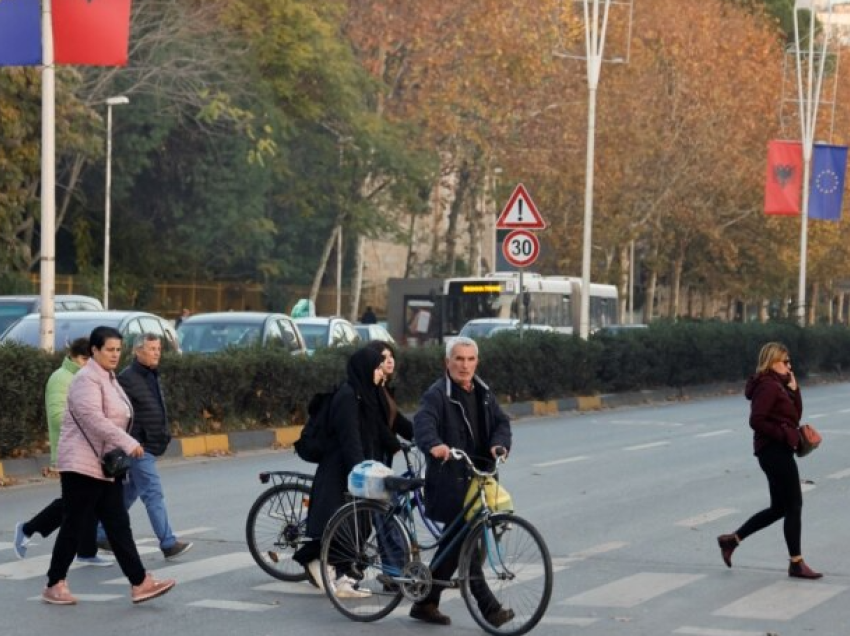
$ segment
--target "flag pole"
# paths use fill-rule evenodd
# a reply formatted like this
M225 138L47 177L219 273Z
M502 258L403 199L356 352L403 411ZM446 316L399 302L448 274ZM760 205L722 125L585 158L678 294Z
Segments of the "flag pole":
M55 313L54 301L55 297L55 72L52 27L52 9L51 0L42 0L42 113L41 184L41 235L40 258L40 294L41 298L40 321L40 348L50 352L54 351Z

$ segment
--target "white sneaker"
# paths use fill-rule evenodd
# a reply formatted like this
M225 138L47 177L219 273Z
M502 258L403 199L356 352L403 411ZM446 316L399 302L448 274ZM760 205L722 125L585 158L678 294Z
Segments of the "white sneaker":
M321 570L321 562L318 560L313 560L307 564L308 575L319 589L324 592L325 590Z
M77 556L75 560L76 563L82 565L87 565L101 567L106 567L114 565L114 560L105 558L98 555L90 557Z
M371 592L368 590L356 588L358 581L345 575L341 575L336 581L334 585L334 594L339 598L350 598L354 599L361 598L367 598L371 596Z

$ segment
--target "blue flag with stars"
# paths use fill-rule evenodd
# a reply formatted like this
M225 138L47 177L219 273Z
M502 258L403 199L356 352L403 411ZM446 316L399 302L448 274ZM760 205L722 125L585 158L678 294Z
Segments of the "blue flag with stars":
M0 66L13 66L40 65L42 60L41 39L41 5L40 0L0 0Z
M809 218L814 219L840 221L845 179L848 151L847 146L837 146L821 144L815 144L813 156L809 198Z

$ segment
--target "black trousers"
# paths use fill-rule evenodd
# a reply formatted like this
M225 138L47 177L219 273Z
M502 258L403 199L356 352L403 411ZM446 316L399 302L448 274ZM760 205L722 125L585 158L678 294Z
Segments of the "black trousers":
M63 520L53 550L48 576L48 586L52 586L59 581L65 579L76 554L80 536L89 530L90 519L95 518L101 521L119 566L132 585L138 585L143 582L146 572L138 553L132 534L129 517L123 501L123 487L120 481L110 482L71 472L63 472L60 477L62 486Z
M459 562L460 552L464 541L459 541L448 550L446 548L456 536L464 530L466 526L460 525L444 535L440 545L437 549L432 559L432 579L443 581L449 581L457 569ZM482 567L482 559L473 559L470 569L470 589L483 614L486 615L493 611L500 609L500 605L484 579ZM441 595L444 587L435 583L428 595L420 604L439 604ZM446 555L436 568L433 565L442 555ZM484 553L479 550L479 554Z
M802 492L798 469L792 449L781 444L771 444L760 451L758 458L759 464L767 477L770 495L770 506L752 516L735 532L741 540L779 520L784 518L784 535L789 555L793 557L801 555L801 534Z
M54 500L27 522L23 523L23 532L28 538L38 532L42 537L46 538L61 526L64 512L62 498ZM94 557L97 553L96 533L97 521L93 516L90 520L90 531L82 531L77 549L77 554L82 557Z

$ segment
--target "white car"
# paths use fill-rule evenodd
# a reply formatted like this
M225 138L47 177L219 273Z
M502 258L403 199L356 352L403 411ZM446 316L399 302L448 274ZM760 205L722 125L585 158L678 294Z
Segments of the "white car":
M293 319L300 331L306 345L308 354L313 354L318 348L333 347L355 346L360 343L361 339L351 322L341 317L308 317Z
M463 326L458 335L473 338L473 339L490 337L498 333L511 332L519 331L520 321L516 319L485 318L483 319L475 319L468 322ZM530 330L551 332L555 331L550 325L529 324L523 324L523 330Z

